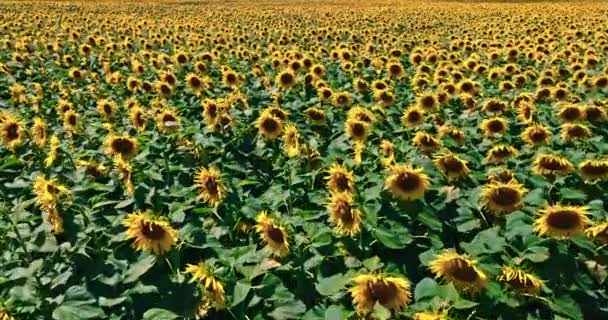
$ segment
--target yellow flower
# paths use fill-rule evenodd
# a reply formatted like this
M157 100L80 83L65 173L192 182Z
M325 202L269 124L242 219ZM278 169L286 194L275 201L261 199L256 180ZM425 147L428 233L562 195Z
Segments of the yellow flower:
M608 245L608 220L607 220L602 223L596 223L585 230L586 235L599 243L603 245Z
M558 205L548 206L540 210L538 216L534 222L534 230L541 236L547 236L557 238L569 238L577 236L583 233L586 227L590 222L586 208L578 206L565 206L557 204Z
M283 129L283 125L281 120L277 117L273 115L268 111L263 111L256 121L259 134L265 139L269 140L273 140L279 137Z
M423 198L425 192L428 188L430 184L428 176L423 172L422 168L415 169L408 165L398 164L391 167L390 173L385 180L385 189L389 190L392 195L398 199L405 201L412 201L418 199Z
M223 284L221 282L214 274L211 267L202 262L195 264L187 264L185 271L191 275L190 283L198 283L203 288L207 298L213 300L216 308L223 308L225 303L225 292Z
M166 108L159 112L156 117L156 123L161 132L165 133L169 133L174 132L181 127L181 123L180 119L176 113L172 110Z
M486 119L481 122L480 126L485 136L490 137L494 136L498 134L504 134L509 128L508 122L505 118L499 117L494 117L492 118Z
M348 119L345 124L345 133L348 138L356 142L361 141L365 141L369 133L369 124L366 122L354 119Z
M430 134L424 132L418 131L414 136L413 140L413 144L417 147L423 152L428 153L432 153L438 150L442 146L442 142L434 137Z
M540 291L544 286L544 282L536 276L521 269L509 266L503 266L497 280L505 283L515 291L519 293L534 295L538 295Z
M573 104L566 104L561 106L558 115L562 122L574 122L584 120L586 117L585 113L585 109L581 106Z
M493 164L502 162L507 159L513 157L517 155L517 150L512 146L503 144L499 144L494 146L489 150L487 154L486 159L489 163L493 163Z
M532 172L535 174L545 176L554 176L559 175L563 176L568 174L574 170L574 167L571 162L564 158L556 155L546 154L541 154L535 158L533 165Z
M177 231L163 218L154 216L149 212L133 212L123 219L122 224L127 228L126 233L126 240L133 239L132 245L136 250L145 251L150 251L157 255L161 255L169 251L175 244L178 238Z
M582 124L576 123L566 123L561 126L561 137L564 142L570 142L584 139L588 137L592 134L591 130L586 126Z
M220 171L214 167L207 168L201 167L198 170L194 179L195 183L199 190L199 194L198 198L203 200L206 203L214 207L218 206L224 198L227 190L223 182Z
M106 142L106 154L114 156L120 156L126 159L129 159L135 156L138 152L139 146L136 140L126 135L120 136L112 134L107 137Z
M398 312L411 302L411 285L408 279L401 277L388 276L383 274L363 274L352 278L353 285L349 290L356 310L359 315L364 317L373 311L375 305L379 304L392 312Z
M134 186L132 180L132 167L131 163L129 163L128 159L118 156L114 157L114 164L123 183L128 194L133 194L134 190Z
M55 162L58 156L59 149L60 145L60 143L59 139L57 135L52 135L50 139L50 149L48 154L44 161L44 166L48 168L49 167Z
M533 124L528 126L522 131L521 135L521 139L525 142L533 146L536 146L544 144L548 144L551 138L551 131L544 126L540 124Z
M300 136L297 128L292 124L288 124L285 128L283 136L283 148L288 157L294 157L298 155L300 151L300 145L299 138Z
M602 159L592 159L590 160L586 160L580 163L578 167L582 176L587 182L600 181L604 181L608 180L608 160Z
M286 69L278 74L276 77L275 81L280 87L284 89L288 89L295 85L296 81L296 77L292 70L288 69Z
M527 190L520 184L513 180L507 183L501 182L491 182L484 187L481 192L481 200L482 206L492 213L497 215L502 214L509 213L518 209L523 205L523 199Z
M32 128L32 135L36 144L36 145L41 146L45 145L47 140L47 135L46 131L47 129L47 125L42 118L38 117L34 117L34 122Z
M43 175L38 175L34 181L33 187L33 191L36 196L36 200L38 205L45 214L54 234L59 234L63 233L63 219L58 209L58 205L69 193L68 189L64 186L60 184L54 179L48 179Z
M484 272L478 269L476 261L465 255L458 254L454 249L448 249L437 255L430 264L430 270L435 274L436 278L442 278L461 290L466 293L470 293L474 294L485 288L488 283L488 279Z
M357 235L361 230L361 214L360 210L356 208L352 195L348 193L333 193L329 198L326 208L329 214L329 222L335 226L338 233L346 236L353 237Z
M147 121L145 112L142 108L137 105L136 105L129 109L129 117L133 126L138 132L142 132L146 129L146 125Z
M347 169L343 166L338 164L333 164L327 171L329 175L326 177L327 181L327 188L330 193L336 193L340 192L353 193L355 192L355 179L353 173Z
M116 106L115 102L108 99L102 99L97 101L96 105L99 112L99 113L103 115L106 120L106 121L110 121L110 122L114 120L116 110Z
M2 138L2 142L9 150L14 151L20 146L24 143L25 137L25 132L23 128L23 124L11 115L6 115L2 115L4 119L0 122L0 137Z
M312 121L313 124L318 125L324 125L326 122L326 115L324 110L314 107L313 107L306 109L304 112L308 118Z
M414 128L418 126L423 123L424 123L424 112L425 111L418 107L413 106L415 107L410 107L405 110L403 115L401 118L402 123L408 128Z
M468 161L462 159L456 155L450 152L445 152L434 157L433 163L443 174L447 176L448 180L452 180L467 176L469 175L470 171L467 165Z
M265 245L265 249L270 251L274 256L281 257L286 256L289 252L289 248L288 235L284 226L277 224L274 218L270 217L266 211L262 211L256 218L256 224L255 228L260 236L262 241Z

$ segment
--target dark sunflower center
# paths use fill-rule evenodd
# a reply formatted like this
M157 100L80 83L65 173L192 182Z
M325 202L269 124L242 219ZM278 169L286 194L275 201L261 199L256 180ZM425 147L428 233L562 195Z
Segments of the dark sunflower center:
M365 135L366 129L365 131L365 126L361 123L355 123L351 125L351 128L354 136L357 137L361 137Z
M545 140L547 136L544 130L533 130L529 135L530 139L534 142L537 143L541 142Z
M233 74L228 74L226 77L227 82L230 83L235 83L236 81L236 76Z
M218 193L218 187L217 183L214 178L209 178L205 183L205 187L206 191L212 195L214 195Z
M190 84L193 88L197 88L201 86L201 82L199 78L194 77L190 79Z
M174 85L176 81L175 77L171 76L173 75L167 75L165 79L167 83L168 83L172 85Z
M278 130L278 123L273 119L272 118L268 118L263 121L262 126L266 132L272 133Z
M322 93L323 97L327 99L331 97L332 93L332 92L328 90L324 90Z
M110 105L106 104L105 105L104 103L103 108L104 113L109 114L113 113L112 112L112 109Z
M465 282L473 282L478 279L478 275L474 268L466 261L457 257L451 264L448 271L450 275L459 280Z
M283 243L284 241L284 235L281 229L274 227L276 226L270 225L267 232L269 238L274 242L279 243Z
M526 291L533 289L532 283L529 281L522 281L517 278L513 278L507 282L511 287L517 290Z
M587 118L592 121L593 121L597 120L601 118L601 112L599 109L595 108L590 108L586 110L586 112Z
M173 115L169 114L165 114L162 119L164 123L169 122L176 122L176 118Z
M509 187L499 187L494 190L491 196L491 200L496 203L502 206L510 206L515 204L520 201L520 197L519 193L516 189Z
M565 164L564 166L558 159L543 157L539 163L544 169L555 171L561 170L565 168Z
M413 111L408 113L408 121L411 122L417 122L421 119L421 115L420 113L416 111Z
M338 103L341 104L345 104L348 100L348 98L346 96L340 95L337 100Z
M437 145L436 140L429 136L423 136L421 140L420 141L423 146L428 147L434 147Z
M292 74L288 73L285 73L281 75L280 80L283 85L289 85L293 82L293 78Z
M444 166L448 172L458 172L462 171L464 167L462 162L452 157L449 157L442 160Z
M581 167L582 172L586 174L595 175L602 175L608 173L608 164L602 163L598 163L600 164L587 164Z
M398 188L404 191L413 191L420 187L422 182L420 177L417 174L413 173L403 173L398 176L398 177L396 181L396 184Z
M45 134L44 128L37 126L35 132L37 137L40 139L44 138Z
M392 283L386 283L379 281L373 282L371 281L367 283L368 290L372 299L383 305L387 305L397 296L398 292L398 288Z
M579 109L577 108L566 108L562 113L563 118L567 120L573 120L578 119L581 115L581 113Z
M126 155L132 153L134 149L134 145L133 144L130 140L123 138L117 138L112 141L112 142L111 146L114 151L123 155Z
M422 106L427 109L431 108L434 106L435 102L434 98L430 96L426 96L428 97L424 97L421 102Z
M488 129L490 132L495 133L500 132L504 130L504 126L502 122L497 120L494 120L488 123Z
M160 89L162 94L166 94L164 95L170 94L171 90L170 90L169 86L168 86L164 84L162 85L161 85Z
M8 139L10 140L14 140L19 138L18 128L19 130L19 128L17 124L15 123L10 123L5 130L6 130L6 134Z
M572 228L578 225L580 221L579 215L575 211L569 210L561 210L551 213L547 218L547 224L554 228L567 230Z
M68 117L68 123L73 126L76 125L77 119L75 115L71 115L69 116Z
M389 69L389 72L394 75L401 73L401 69L400 66L396 65L391 65Z
M493 156L499 158L503 158L507 157L511 155L511 151L509 149L505 148L501 148L493 151Z
M153 222L143 221L142 221L140 225L141 231L144 236L148 239L153 240L159 240L163 239L166 233L166 230L161 226Z
M576 126L569 129L568 132L569 135L575 137L582 137L586 136L586 132L583 128L579 126Z
M466 82L462 84L461 89L464 92L468 92L472 91L473 87L472 83Z
M362 113L360 114L359 114L358 118L361 122L362 121L369 123L373 121L372 120L367 114L363 113Z
M137 113L135 117L136 123L138 126L142 126L144 124L144 120L142 115L141 113Z
M180 64L182 64L186 62L186 60L187 60L185 55L178 55L177 59Z
M323 114L315 110L311 110L309 113L310 118L316 121L319 121L324 119Z
M217 106L214 104L209 104L207 107L207 113L212 117L210 118L215 118L217 114Z
M387 87L386 86L384 83L380 82L380 83L375 84L375 88L378 90L383 90Z

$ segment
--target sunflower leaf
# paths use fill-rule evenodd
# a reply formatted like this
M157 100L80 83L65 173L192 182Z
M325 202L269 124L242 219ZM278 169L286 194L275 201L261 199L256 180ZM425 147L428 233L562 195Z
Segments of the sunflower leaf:
M124 277L123 283L131 283L136 281L151 268L154 264L156 260L155 256L149 255L143 255L140 260L135 263L125 272Z

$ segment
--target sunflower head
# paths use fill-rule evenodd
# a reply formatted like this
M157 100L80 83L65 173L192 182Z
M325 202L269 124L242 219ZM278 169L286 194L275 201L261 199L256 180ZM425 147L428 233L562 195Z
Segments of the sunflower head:
M585 181L591 182L596 181L603 181L608 180L608 160L604 159L592 159L590 160L585 160L579 164L579 168L581 176L585 179Z
M130 159L137 154L139 146L136 140L128 136L119 136L112 134L106 140L106 153L113 156L119 156L126 159Z
M431 134L420 131L418 131L414 136L413 140L413 144L417 147L423 152L428 153L432 153L438 150L442 146L442 142Z
M547 236L557 238L569 238L577 236L583 233L590 221L588 217L588 213L586 207L574 206L557 205L547 206L539 211L538 217L534 220L534 230L541 236Z
M392 167L390 173L385 180L385 188L395 197L404 201L412 201L423 197L430 184L428 176L423 172L422 168L416 169L408 165L399 164Z
M546 144L548 144L551 138L551 131L544 126L540 124L532 124L527 127L522 131L521 135L521 139L530 145L535 146Z
M356 236L361 230L361 212L355 206L352 194L340 192L342 193L332 193L326 206L326 208L329 214L329 222L335 226L338 233L344 235L352 237Z
M422 94L417 97L416 102L416 106L426 112L431 112L435 110L439 106L439 102L437 96L433 93L428 92Z
M566 104L561 106L558 115L560 119L564 122L574 122L584 120L586 116L585 113L585 109L581 106L574 104Z
M482 205L485 209L494 214L497 215L509 213L518 209L523 205L523 200L527 190L520 184L514 180L505 183L496 181L488 184L482 189L481 198Z
M468 175L470 171L467 165L467 161L462 159L456 155L450 152L446 152L435 156L433 162L436 167L450 180L457 179Z
M299 139L300 135L298 130L294 124L288 124L285 128L283 136L283 148L288 157L294 157L299 154L300 150L300 144Z
M498 144L489 149L487 153L486 160L490 163L499 163L504 161L509 158L513 157L517 155L517 149L512 146L503 144Z
M295 85L296 81L296 77L292 69L286 69L278 74L275 81L280 87L284 89L288 89Z
M566 142L570 142L575 141L582 140L591 136L591 130L585 125L578 123L566 123L561 126L561 138Z
M309 120L314 124L317 125L324 125L326 122L326 116L325 111L319 108L313 107L307 108L304 112Z
M485 136L490 137L500 134L504 133L508 130L509 126L508 122L505 118L499 117L494 117L492 118L486 119L481 122L480 126Z
M452 283L456 287L466 293L477 293L487 285L488 279L484 272L478 269L476 261L465 255L458 254L454 249L448 249L435 257L430 264L430 270L434 273L437 278L441 278L446 281Z
M574 167L570 161L560 156L549 154L542 154L538 156L534 161L532 170L534 174L550 177L558 175L563 176L568 174L574 170Z
M157 255L161 255L169 251L176 242L178 234L176 230L172 227L166 219L155 216L148 212L135 212L128 215L121 223L127 228L126 233L126 238L133 240L132 246L136 249L142 251L150 251Z
M350 139L354 141L365 141L369 133L369 127L370 125L366 122L359 120L350 118L345 123L345 130L346 136Z
M221 203L225 196L227 189L224 184L219 170L214 167L205 168L201 166L198 170L194 179L195 183L199 190L199 198L209 205L215 207Z
M352 279L352 287L348 290L352 297L355 308L357 312L360 316L366 316L373 311L375 305L379 304L392 312L398 312L411 302L411 287L410 282L406 278L400 277L389 276L382 274L362 274Z
M527 272L521 269L515 267L507 266L503 266L499 275L497 279L502 282L506 283L511 289L518 293L533 295L538 295L541 290L544 286L544 282L539 278L533 274Z
M156 123L161 132L167 133L174 132L181 127L181 122L179 116L173 110L166 108L162 110L158 110L160 111L156 116Z
M38 117L34 117L34 122L32 128L32 135L36 144L36 145L41 146L45 145L47 140L47 125L42 118Z
M283 129L283 124L281 120L270 112L267 110L260 115L256 121L257 126L259 134L265 139L269 140L273 140L279 137Z
M255 230L260 236L262 241L265 245L266 250L270 251L274 256L281 257L286 256L289 252L289 246L288 235L285 227L279 223L265 211L262 211L256 218L256 223Z
M23 128L23 124L15 118L9 115L4 115L4 120L0 124L0 137L2 138L2 142L9 150L13 151L24 143L25 138L26 134Z
M351 194L355 192L355 178L353 172L349 170L343 166L338 164L334 164L327 170L328 176L326 177L327 181L327 188L329 192L334 193L351 193Z
M602 245L608 245L608 220L601 223L596 223L585 230L586 235L598 243Z
M213 269L208 265L202 262L195 264L187 264L185 272L191 275L190 283L198 283L203 290L207 298L214 302L216 308L223 308L225 301L225 292L223 284L216 276Z
M424 122L424 117L425 113L424 110L418 107L414 106L412 106L405 110L402 117L401 118L402 123L408 128L413 128L418 126Z

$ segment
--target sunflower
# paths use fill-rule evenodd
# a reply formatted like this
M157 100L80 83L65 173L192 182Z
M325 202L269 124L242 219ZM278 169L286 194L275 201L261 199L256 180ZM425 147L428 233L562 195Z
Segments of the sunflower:
M161 81L166 83L172 87L175 87L177 83L177 78L173 72L169 71L165 71L160 75L160 79Z
M379 149L383 156L381 160L383 166L387 168L394 164L395 162L395 147L393 143L388 140L385 139L381 141L379 148Z
M561 137L564 142L569 142L577 140L581 140L590 136L591 136L591 130L586 126L582 124L576 123L566 123L561 126Z
M345 123L345 133L348 138L356 142L359 141L365 141L369 133L369 124L366 122L354 119L348 119Z
M487 153L486 160L490 163L499 163L509 158L516 156L518 152L517 149L512 146L503 144L498 144L489 149Z
M605 121L608 117L607 113L606 112L602 107L598 106L587 106L585 109L586 120L593 122L600 122Z
M97 101L96 106L99 113L103 115L107 122L108 121L113 121L115 116L116 108L116 104L112 101L108 99L102 99Z
M570 161L562 157L556 155L548 154L541 154L535 158L533 163L532 172L538 175L545 176L554 176L558 175L563 176L568 174L573 171L574 167Z
M401 120L405 126L409 128L413 128L418 126L423 123L424 123L424 114L425 114L424 110L418 107L414 106L407 108L404 112L403 117L402 115Z
M204 291L206 295L206 297L212 300L217 308L223 308L225 303L225 291L222 283L215 275L212 268L208 265L200 261L198 264L187 264L186 267L185 272L190 274L192 276L188 283L198 283Z
M106 140L106 153L113 156L119 156L124 158L129 159L135 156L138 152L139 146L136 140L126 135L121 136L110 134Z
M481 203L484 208L495 215L499 215L512 212L522 207L524 197L527 191L524 187L515 180L512 180L508 182L492 182L483 187L481 194Z
M165 109L161 111L156 115L156 123L161 132L168 133L174 132L181 127L181 122L179 116L172 110L167 108L163 108Z
M385 189L389 190L393 196L401 200L408 201L412 201L423 197L430 184L428 176L424 173L422 168L415 169L411 166L407 165L399 164L392 167L390 173L385 180Z
M285 227L277 223L274 218L270 217L266 211L262 211L256 218L256 224L255 229L260 236L262 241L265 245L265 249L271 252L274 256L281 257L286 256L289 252L289 248L288 235Z
M484 103L481 110L487 113L494 114L499 114L505 112L508 108L508 104L500 100L496 99L490 99Z
M133 126L138 132L143 132L146 128L147 118L144 110L140 107L136 105L129 110L129 117Z
M448 180L454 180L466 176L471 172L467 165L467 161L462 159L456 155L450 152L445 152L434 157L433 163L443 174L447 176Z
M294 86L296 82L296 77L294 73L291 69L285 69L276 76L275 83L277 83L280 87L284 89L288 89Z
M344 108L349 106L352 102L352 96L349 92L345 91L340 91L342 92L337 92L333 94L332 99L332 104L337 107Z
M539 215L534 222L534 230L541 236L547 236L557 238L569 238L580 235L584 232L586 226L590 223L590 219L587 217L588 213L586 207L576 206L565 206L557 204L552 206L547 206L539 211Z
M206 100L202 102L203 110L203 118L208 126L212 126L216 123L223 108L223 105L214 100L206 99Z
M528 126L522 131L521 135L521 139L525 142L532 146L536 146L549 143L551 138L551 131L543 125L539 124L533 124Z
M586 235L599 243L603 245L608 245L608 220L601 223L596 223L585 230Z
M355 193L355 180L353 172L338 164L334 164L326 171L328 172L327 181L327 188L330 193L339 193L343 192L350 193Z
M58 136L54 134L54 135L51 136L50 141L50 147L47 156L44 161L44 166L48 168L49 167L57 160L59 153L60 146L60 142Z
M538 295L540 291L544 286L544 282L539 278L533 274L527 272L523 270L518 268L504 265L502 268L499 275L498 274L497 280L505 283L516 292L525 294L534 295Z
M590 160L586 160L582 162L578 166L582 176L586 181L604 181L608 180L608 160L599 160L594 159Z
M488 172L488 181L489 183L498 182L507 183L514 182L518 183L513 173L510 169L499 167L496 168L491 168Z
M430 134L423 132L419 131L414 135L413 139L413 144L423 152L428 153L432 153L439 149L442 145L442 142L434 137Z
M457 143L461 145L464 144L465 140L465 134L463 130L445 125L441 125L438 129L439 136L442 138L446 137L446 136L452 139Z
M22 123L11 115L3 115L4 120L0 122L0 137L2 138L2 142L9 150L13 151L24 143L24 141L26 134L23 128Z
M279 137L283 129L283 125L281 120L266 109L265 111L260 114L256 121L259 134L265 139L269 140L273 140Z
M216 207L221 203L225 196L227 189L222 179L220 171L214 167L204 168L206 167L200 167L197 172L194 181L199 190L199 194L198 199L202 199L203 201L211 206Z
M365 123L372 124L376 121L376 119L373 113L369 109L359 106L350 109L347 114L347 119L352 119L365 122Z
M47 129L47 125L42 118L38 117L34 117L34 122L32 128L32 134L34 141L36 145L41 146L45 145L47 140L47 135L46 131Z
M439 106L439 102L437 97L435 93L429 92L427 92L420 95L416 98L416 106L426 112L431 112L435 110Z
M318 125L324 125L326 122L326 116L325 111L319 108L313 107L307 108L304 112L308 119L310 119L313 124Z
M288 124L285 128L283 136L283 148L288 157L294 157L298 155L300 150L300 144L299 139L300 135L298 130L294 124Z
M328 219L331 224L335 225L338 233L346 236L353 237L357 235L361 230L361 211L355 207L354 201L351 193L338 192L340 193L333 193L329 198L326 208L329 214L329 218Z
M327 103L332 101L333 94L334 94L332 90L330 88L326 87L323 87L319 89L317 93L319 97L320 100Z
M7 310L3 309L0 306L0 320L15 320L15 319Z
M349 291L352 297L355 308L357 312L360 316L365 317L372 312L376 304L380 304L385 308L392 312L400 312L405 306L411 302L411 286L409 280L403 277L388 276L383 274L361 274L353 278L353 284Z
M517 117L520 122L524 124L527 124L533 121L534 117L536 113L536 107L530 102L521 102L517 108Z
M194 93L197 94L202 90L204 86L204 82L203 81L197 74L193 73L188 73L185 78L187 87Z
M161 255L169 251L176 242L178 238L178 233L169 223L166 219L154 216L149 212L136 212L128 214L121 223L127 228L126 233L126 240L133 239L132 247L141 251L150 251L157 255Z
M166 98L170 97L173 93L174 89L169 83L162 81L157 81L155 84L156 92L163 97Z
M403 67L399 61L389 61L386 66L389 77L396 79L402 78L405 74L405 71Z
M416 312L413 317L413 320L449 320L448 313L447 309L442 311L432 311Z
M449 282L464 292L475 294L485 287L488 283L487 277L483 271L478 269L476 261L465 255L458 254L454 249L448 249L437 255L430 264L430 270L435 274L436 278L443 278L444 280Z
M584 120L586 117L585 113L585 109L581 106L574 104L566 104L561 106L558 115L562 122L574 122Z
M485 119L481 122L480 127L486 137L490 137L494 136L498 134L504 134L509 128L508 122L505 118L499 117L492 117L494 118Z

